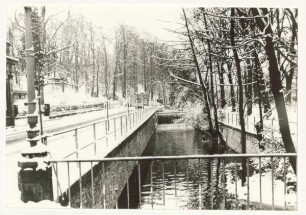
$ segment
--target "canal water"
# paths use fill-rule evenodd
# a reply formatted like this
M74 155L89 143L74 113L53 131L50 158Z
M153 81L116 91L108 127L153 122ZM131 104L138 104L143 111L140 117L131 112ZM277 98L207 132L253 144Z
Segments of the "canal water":
M124 189L118 201L118 208L125 208L158 209L211 209L213 204L213 209L218 209L220 204L220 198L222 198L223 191L218 185L220 179L219 174L211 174L211 172L219 172L221 162L217 160L210 160L188 159L190 160L168 161L141 162L141 195L139 195L139 189L138 170L137 166L129 180L129 187ZM144 151L143 156L159 156L208 154L208 147L201 142L201 134L193 129L187 127L181 124L159 124L155 133ZM207 185L212 184L212 186Z

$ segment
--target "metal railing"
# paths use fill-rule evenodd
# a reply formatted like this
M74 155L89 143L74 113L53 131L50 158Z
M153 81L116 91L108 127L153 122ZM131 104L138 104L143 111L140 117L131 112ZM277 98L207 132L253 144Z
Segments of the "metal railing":
M142 194L141 190L142 184L141 170L142 162L146 161L149 162L150 185L150 190L152 209L154 205L153 201L154 195L152 168L153 164L158 165L161 170L161 176L157 179L156 173L154 180L162 183L162 204L165 205L166 198L165 197L165 164L172 162L173 166L174 182L175 193L177 192L176 179L178 174L176 170L177 166L177 162L186 162L183 177L187 185L188 190L188 183L191 183L191 174L189 173L188 164L192 161L198 161L198 167L199 177L197 183L198 194L197 198L198 204L198 209L203 209L203 198L201 190L204 187L210 187L209 202L209 207L204 209L215 209L214 204L213 182L211 179L210 184L204 184L201 180L201 175L204 175L200 167L200 161L207 160L211 162L216 159L221 161L219 173L220 181L218 186L221 190L221 199L217 201L221 209L226 209L226 205L229 200L226 194L227 186L225 177L230 167L225 165L230 161L234 164L234 171L233 175L234 183L234 207L230 209L238 209L239 199L243 196L238 196L238 166L240 169L240 162L243 158L246 162L247 171L246 180L246 209L251 209L250 203L256 201L259 205L259 209L275 209L275 191L276 171L279 172L282 165L283 194L284 196L282 209L287 209L286 203L287 187L286 177L290 166L288 159L297 157L297 153L288 153L282 154L278 154L226 154L204 155L165 156L131 157L120 157L97 159L57 159L49 160L49 163L54 164L58 167L60 164L66 167L66 172L58 172L58 168L56 168L56 175L67 174L63 177L68 180L68 186L69 204L71 207L71 195L73 195L70 190L71 178L72 173L79 172L78 179L80 193L79 197L80 204L80 208L84 206L82 178L82 173L81 169L86 165L90 167L89 171L91 179L89 187L91 191L92 207L99 201L103 201L103 209L107 208L105 201L105 194L103 199L99 199L95 198L95 189L94 170L93 166L96 164L102 164L104 174L104 164L111 162L120 162L120 165L124 165L127 162L132 162L137 171L138 177L139 198L140 202L138 208L141 209L141 202ZM269 208L263 207L267 203L263 201L263 195L267 196L268 190L263 190L263 181L262 183L263 174L267 175L271 170L271 204ZM250 183L250 161L258 160L258 172L259 184ZM256 200L250 198L250 187L256 186L258 197ZM263 170L262 161L270 160L270 171ZM127 180L127 208L130 208L130 200L129 180ZM73 162L77 164L77 171L71 170ZM103 187L103 193L105 193L105 183ZM119 172L115 172L111 174L119 174ZM211 171L214 171L210 165ZM182 176L180 180L182 181ZM97 192L102 192L101 190Z
M126 138L127 135L135 129L139 127L139 125L145 122L147 118L153 114L156 110L156 107L148 107L148 108L136 110L128 110L123 113L119 113L119 116L109 117L106 113L105 119L91 123L54 133L50 135L46 135L43 139L43 143L49 146L50 152L60 158L80 158L81 155L90 156L105 156L110 150L110 148L114 148L117 143ZM60 139L61 144L65 144L60 146L56 143L53 147L52 141L54 141ZM57 149L60 147L61 150Z
M219 111L221 110L218 111L223 115L219 119L219 121L227 125L235 127L240 128L239 119L239 114L236 112ZM248 116L248 115L244 117L245 121L245 125L246 131L251 133L256 134L256 125L259 121L259 119L254 116ZM280 131L279 130L279 121L280 120L272 118L274 119L264 119L264 129L268 129L271 130L271 133L273 137L274 132ZM297 124L298 123L289 121L290 128L291 128L295 131L297 131Z

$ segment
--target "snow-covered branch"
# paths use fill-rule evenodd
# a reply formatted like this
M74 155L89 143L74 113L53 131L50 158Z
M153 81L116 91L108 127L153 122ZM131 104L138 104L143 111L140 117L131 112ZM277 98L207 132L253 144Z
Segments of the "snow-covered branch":
M227 19L235 19L239 20L244 19L250 19L263 18L267 18L267 16L258 16L246 17L240 16L242 17L236 17L226 16L218 15L206 12L202 12L205 13L207 15L218 18Z
M179 77L174 75L172 72L169 72L171 77L172 77L180 81L191 84L198 86L201 86L199 83L193 82Z

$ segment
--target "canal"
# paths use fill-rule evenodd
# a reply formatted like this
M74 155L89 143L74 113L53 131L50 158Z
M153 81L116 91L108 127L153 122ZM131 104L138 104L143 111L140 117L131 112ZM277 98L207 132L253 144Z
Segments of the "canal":
M215 160L207 160L189 159L191 160L169 161L141 162L141 197L139 194L139 179L137 166L129 180L129 187L126 186L118 200L118 208L130 208L153 209L211 209L212 203L215 210L219 208L219 196L221 199L222 191L218 185L220 179L219 174L211 174L211 172L218 172L221 165L221 161ZM156 129L155 133L144 151L143 156L160 156L183 155L200 155L209 153L208 146L201 142L201 133L182 124L159 124ZM214 184L211 186L207 185Z

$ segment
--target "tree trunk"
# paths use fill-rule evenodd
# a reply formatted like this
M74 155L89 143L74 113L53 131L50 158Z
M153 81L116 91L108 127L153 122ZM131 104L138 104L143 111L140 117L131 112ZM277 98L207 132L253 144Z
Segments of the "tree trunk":
M241 73L240 60L238 56L237 50L236 48L232 48L237 70L237 79L239 90L238 89L239 97L238 103L239 107L239 119L241 130L241 153L244 154L246 153L246 138L245 123L244 119L243 100L243 91L242 78ZM234 30L235 26L235 20L231 19L230 37L231 45L233 47L235 47L235 40L234 42L235 34ZM246 160L242 158L242 177L241 182L243 187L246 181ZM231 17L235 17L235 9L231 7Z
M75 78L74 76L75 84L75 89L77 93L78 91L78 65L79 67L78 62L78 41L76 41L75 46Z
M258 90L258 104L259 108L260 120L255 126L256 126L257 134L257 138L259 142L259 148L263 150L265 149L264 144L263 146L261 142L263 138L262 131L263 133L263 122L262 105L262 95L261 90ZM256 51L253 53L254 59L255 57L254 63L255 61L255 68L256 84L258 89L260 89L260 83L259 76L260 70L258 69L259 67L258 62L259 62L257 58L258 58Z
M287 9L287 10L289 13L289 17L291 18L292 24L292 35L290 48L290 52L294 55L296 54L296 50L294 49L296 38L297 40L297 29L298 27L295 18L293 14L290 10L291 9ZM291 102L291 98L292 92L291 94L292 86L292 81L294 73L294 67L295 67L291 62L290 64L290 68L289 72L287 76L285 76L286 80L286 91L288 94L286 97L286 102L292 103Z
M96 97L99 97L99 71L100 67L99 62L97 62L97 66L96 79L96 86L97 92Z
M146 52L145 47L145 43L143 43L143 79L144 91L146 94L147 90L147 82L146 84L147 80L145 79L147 79L146 74L146 57L145 50Z
M197 71L200 83L204 96L205 109L206 109L209 126L209 129L212 130L213 130L213 126L211 118L210 109L208 101L208 98L207 89L204 84L201 73L197 58L197 57L194 50L194 45L192 39L190 35L187 19L184 9L183 8L183 12L185 20L185 27L186 27L189 40L191 49L192 51L194 62L196 66Z
M220 67L219 62L217 62L218 72L219 76L220 88L221 104L221 108L224 108L225 107L227 103L226 102L225 96L224 83L224 70L221 63L221 70Z
M212 62L211 53L211 49L210 42L208 39L207 42L209 55L209 59L210 77L210 86L212 94L212 102L214 113L214 117L215 127L216 131L219 131L219 124L218 119L217 108L215 103L214 90L213 72ZM203 15L205 26L206 29L208 29L205 13ZM219 142L220 141L216 142L219 143Z
M117 70L118 64L116 59L114 74L113 79L113 91L112 96L114 101L116 98L116 80Z
M249 84L253 82L252 73L252 69L251 60L249 59L246 60L247 64L247 74L246 81L248 84L246 85L247 91L246 95L247 105L247 115L251 115L252 113L252 108L253 100L252 102L253 96L253 84Z
M287 77L286 75L286 93L288 93L288 95L286 97L286 102L287 102L291 103L292 93L291 94L292 87L292 83L294 71L294 69L292 69L292 65L289 73Z
M91 84L92 88L91 93L91 97L95 97L94 93L95 95L94 89L95 91L95 81L96 77L95 64L95 52L94 47L95 49L94 44L92 39L92 62L93 66L92 75L92 86Z
M152 57L154 50L154 45L152 45L152 49L150 55L150 93L151 101L153 101L153 62Z
M292 140L289 126L287 113L285 103L282 86L281 79L281 74L279 70L276 55L274 49L274 43L272 37L267 36L265 39L266 44L265 45L265 50L268 58L269 66L269 73L270 79L271 89L275 102L276 108L278 115L280 131L287 154L288 153L296 153L295 147ZM262 19L263 18L256 18L256 23L260 30L267 34L273 34L270 24L266 25ZM290 157L289 160L293 169L296 173L296 157ZM254 16L260 16L257 8L251 8L251 11ZM268 10L265 8L261 10L263 10L264 14L268 14Z
M232 112L235 112L236 110L236 106L235 91L233 84L232 77L232 73L229 63L227 63L228 71L228 75L227 73L229 83L230 85L230 93L232 108ZM237 93L238 95L238 92Z
M134 65L134 92L137 93L138 93L138 78L137 65L137 61L136 63L137 59L137 55L135 53L135 55L134 62L135 60Z
M124 28L126 27L123 27L123 33L122 31L123 41L123 65L124 63L123 73L122 90L122 97L125 98L126 98L127 82L127 65L126 67L127 61L127 52L126 35L125 35L126 33Z
M105 71L105 95L108 100L108 69L109 71L108 66L108 60L106 47L104 45L104 53L105 65L104 69L105 69L104 73Z
M255 51L254 53L255 63L257 66L257 70L256 72L258 75L259 82L258 91L260 91L262 96L263 107L264 109L264 113L267 113L271 108L270 102L269 99L269 94L266 88L265 80L263 78L263 73L258 56L257 52Z

